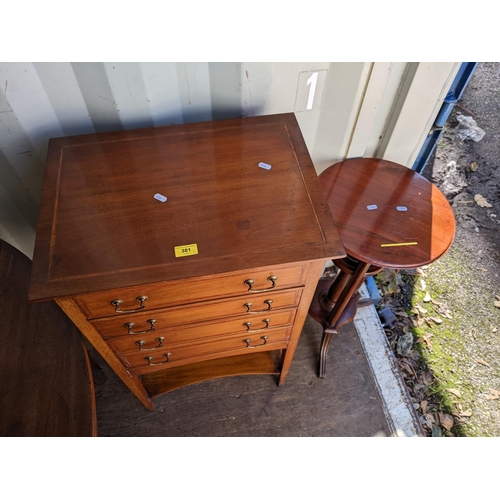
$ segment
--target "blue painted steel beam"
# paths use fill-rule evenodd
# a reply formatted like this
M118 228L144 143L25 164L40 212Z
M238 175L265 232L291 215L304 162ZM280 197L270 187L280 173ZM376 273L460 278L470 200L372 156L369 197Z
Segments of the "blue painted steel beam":
M478 62L463 62L449 90L432 128L427 137L414 163L412 169L419 173L422 173L442 134L444 125L448 119L454 106L462 95L473 73L477 66Z

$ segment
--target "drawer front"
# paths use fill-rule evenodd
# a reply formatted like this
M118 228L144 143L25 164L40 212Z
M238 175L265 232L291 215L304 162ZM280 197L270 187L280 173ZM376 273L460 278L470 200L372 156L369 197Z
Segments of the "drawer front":
M255 352L259 349L264 350L286 348L291 329L291 327L272 330L268 332L249 333L211 342L181 347L165 347L152 353L143 352L132 354L126 354L119 356L127 369L133 374L141 374L189 363L214 358Z
M212 277L194 278L179 281L165 282L80 295L73 297L87 318L95 318L113 316L120 316L130 313L141 312L200 301L239 295L242 296L255 297L265 292L302 286L305 282L307 263L287 267L281 266L270 268L216 275Z
M255 330L262 334L273 331L277 328L293 325L297 309L289 309L269 314L260 314L250 317L241 316L236 319L232 319L219 322L206 322L195 325L183 326L175 328L164 328L155 330L145 334L129 334L109 339L108 344L117 354L126 353L134 353L159 351L164 347L179 344L198 342L215 337L239 334L244 335L248 332L253 334Z
M93 325L105 339L126 334L137 335L141 332L154 331L162 331L171 327L184 324L192 324L227 317L243 316L248 318L241 321L249 321L262 312L267 314L287 308L297 307L300 301L302 288L277 292L265 292L249 297L242 297L205 302L186 306L181 306L147 312L116 316L92 321Z

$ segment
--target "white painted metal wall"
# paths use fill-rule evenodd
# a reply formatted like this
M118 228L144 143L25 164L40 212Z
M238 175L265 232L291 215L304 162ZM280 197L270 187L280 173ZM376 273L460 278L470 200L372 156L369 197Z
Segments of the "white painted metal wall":
M384 158L411 167L429 131L457 71L461 63L409 63L403 62L367 63L259 63L0 63L0 236L31 257L33 251L48 140L52 137L258 115L295 112L318 174L340 159L362 156Z

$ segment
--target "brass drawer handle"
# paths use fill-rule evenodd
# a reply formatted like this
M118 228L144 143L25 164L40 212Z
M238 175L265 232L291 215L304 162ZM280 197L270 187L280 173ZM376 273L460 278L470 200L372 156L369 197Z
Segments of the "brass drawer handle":
M124 326L127 330L128 334L136 335L137 334L144 334L149 332L155 329L155 328L154 324L158 321L154 319L149 319L146 321L150 324L150 328L147 330L136 332L132 331L132 329L135 325L136 324L132 322L128 322L124 324Z
M244 342L247 344L247 348L257 348L266 345L267 343L268 336L263 336L261 337L260 338L265 341L264 342L263 344L259 344L254 346L250 346L250 341L251 343L252 339L244 339Z
M271 305L273 301L272 299L269 299L264 301L264 304L267 304L268 308L263 310L257 311L251 311L251 306L254 305L250 302L243 304L243 306L247 308L247 311L245 312L252 314L256 314L264 312L271 311L272 309Z
M272 286L268 288L258 290L254 290L253 287L254 282L255 284L255 280L251 279L248 279L244 281L244 285L245 284L249 287L248 290L249 292L258 293L268 291L273 289L276 285L276 280L279 278L276 276L268 276L267 280L272 282Z
M145 342L144 340L139 340L135 342L138 346L139 344L139 350L142 351L147 351L154 350L160 347L163 347L163 343L161 342L166 338L164 337L157 337L156 340L158 341L159 345L151 348L143 348L143 346Z
M251 332L254 333L259 332L265 330L269 328L269 324L271 320L272 319L267 318L265 319L263 319L262 322L266 323L266 326L265 327L260 329L252 330L250 328L252 324L251 322L246 322L242 324L247 327L247 332Z
M135 299L140 302L140 307L136 309L128 310L123 310L119 309L120 306L123 302L123 300L117 299L111 301L111 304L115 306L115 312L124 313L131 313L136 312L144 308L145 307L144 302L149 298L146 296L139 296Z
M170 352L162 355L166 357L166 361L158 363L153 363L150 361L154 358L152 356L148 356L144 358L144 359L148 361L148 366L154 366L163 365L170 361L169 360L171 354Z

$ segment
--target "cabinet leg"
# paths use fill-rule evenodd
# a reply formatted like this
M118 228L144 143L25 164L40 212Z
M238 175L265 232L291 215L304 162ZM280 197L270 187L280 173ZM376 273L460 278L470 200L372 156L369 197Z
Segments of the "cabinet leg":
M326 375L326 366L328 349L334 333L336 333L336 330L326 329L323 333L320 351L319 364L319 378L325 379Z
M76 304L69 298L60 298L55 300L59 306L79 329L96 350L105 360L119 377L148 410L154 410L154 405L138 377L130 375L99 334L87 320Z
M310 305L323 270L324 265L324 261L314 261L310 263L304 288L301 299L301 307L298 309L288 347L282 354L281 373L278 385L283 385L287 376L308 312L308 306Z

